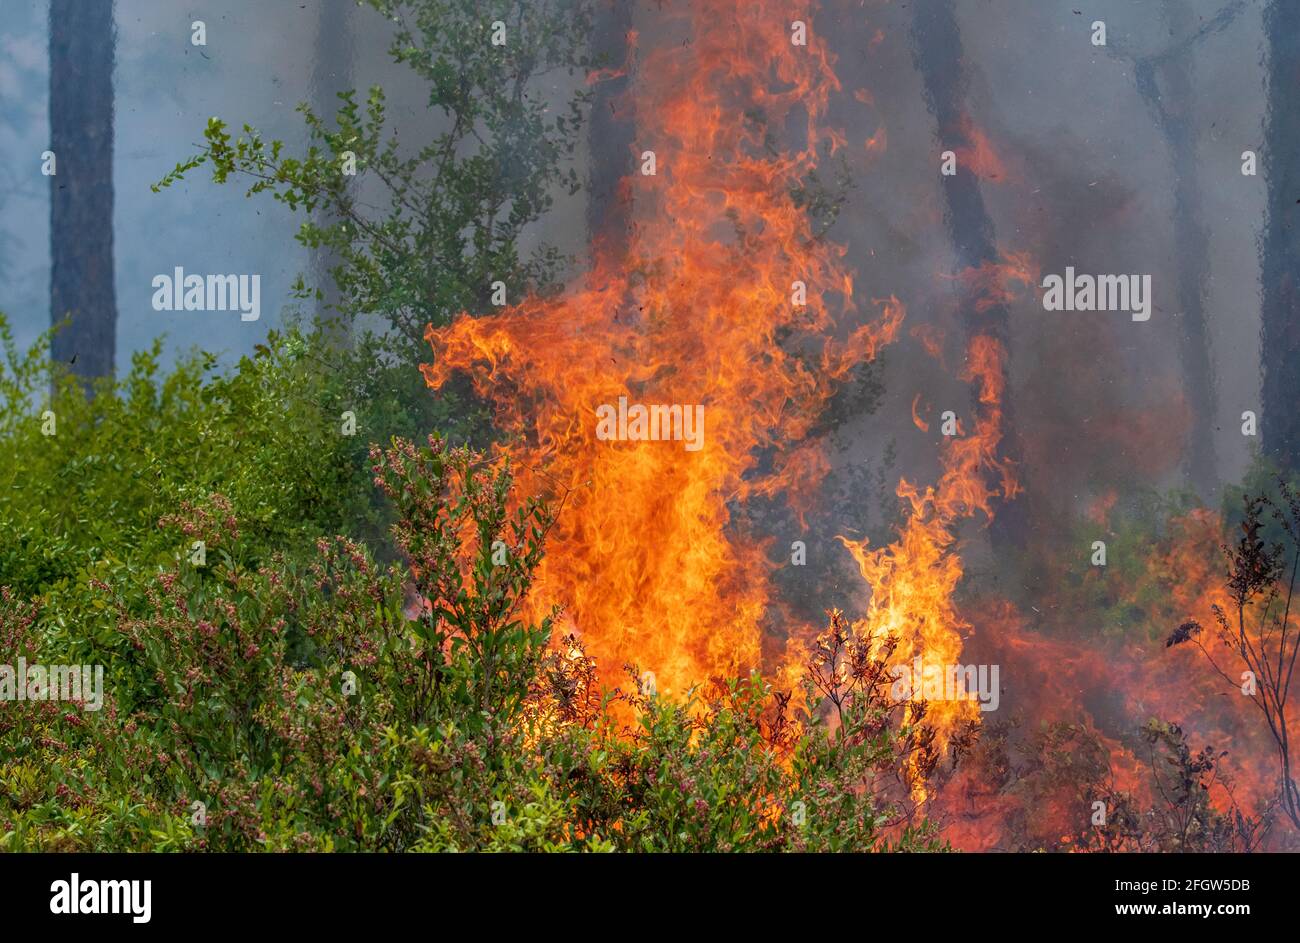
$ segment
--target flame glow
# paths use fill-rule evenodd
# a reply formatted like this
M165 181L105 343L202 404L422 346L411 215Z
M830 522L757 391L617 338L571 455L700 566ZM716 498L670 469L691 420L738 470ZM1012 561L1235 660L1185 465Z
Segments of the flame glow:
M840 148L844 138L822 125L831 94L840 90L825 43L811 33L805 46L793 44L789 24L798 14L771 4L713 0L663 14L658 29L691 41L664 40L639 63L629 91L636 97L638 149L654 150L657 173L630 177L633 224L625 257L599 257L586 282L557 299L532 298L491 318L463 318L427 335L438 356L424 373L435 388L457 370L470 372L477 391L493 405L525 493L570 497L552 533L534 604L538 614L557 604L605 671L632 662L655 673L659 690L670 695L715 676L737 675L779 661L780 652L764 653L763 624L771 604L767 546L733 519L732 502L780 494L801 514L829 469L813 426L838 386L898 335L905 308L893 297L874 298L863 321L841 248L815 237L808 212L790 197L818 164L821 150ZM596 439L596 409L623 397L630 403L704 405L704 447L691 453L678 442L609 442ZM774 152L769 139L791 124L802 128L803 144L790 152ZM795 282L806 285L806 304L796 303Z
M845 146L846 138L824 124L832 96L842 93L828 48L810 28L806 47L791 43L790 22L812 23L811 12L760 0L699 0L656 13L656 38L639 62L591 78L628 74L637 117L626 247L615 254L597 249L591 272L559 297L532 297L487 318L461 317L448 327L427 330L435 361L421 369L434 389L462 371L492 408L522 494L565 500L529 603L534 619L562 607L561 636L575 632L610 683L626 662L654 673L658 690L671 698L702 682L758 670L787 681L813 626L777 624L783 612L772 586L773 538L753 533L737 510L752 498L782 499L802 524L832 467L817 427L834 394L901 334L906 309L887 285L859 295L842 249L817 235L801 189L824 156ZM1040 721L1077 721L1083 701L1114 689L1127 692L1115 716L1185 718L1189 691L1206 705L1217 683L1189 650L1168 656L1136 642L1106 648L1043 636L1011 601L985 601L973 615L959 612L953 598L964 572L958 533L965 520L986 520L1022 490L1012 463L1002 454L1007 348L989 324L918 325L909 333L939 365L960 360L974 405L961 416L959 435L941 437L941 473L933 485L901 479L896 491L907 513L895 539L881 546L840 536L871 596L853 631L877 646L893 638L892 663L958 666L977 625L992 654L1015 669L1021 701ZM1152 572L1182 575L1165 581L1166 610L1143 613L1151 626L1208 612L1217 590L1216 522L1189 518L1177 558L1152 557ZM703 447L694 452L679 441L606 441L597 436L597 410L625 399L628 404L704 406ZM955 844L969 848L995 847L1018 800L963 770L941 790ZM1008 253L951 277L976 317L1013 305L1038 282L1036 268L1026 253ZM1083 713L1110 751L1112 777L1125 790L1141 793L1134 752L1119 724ZM928 702L925 717L940 750L982 715L973 698ZM965 161L978 176L1016 184L985 134L967 121ZM1033 811L1028 828L1058 841L1068 814L1050 801ZM880 125L862 147L843 148L869 166L888 145ZM1242 738L1241 702L1214 714L1218 732ZM1108 492L1090 510L1095 525L1105 527L1119 499ZM910 405L913 424L928 433L930 405L918 394ZM1257 774L1242 790L1253 801L1268 794L1267 777ZM1269 744L1259 736L1248 741L1255 755L1267 756ZM850 97L870 108L874 96L859 88ZM914 782L912 798L940 801ZM796 146L778 149L795 127ZM655 174L641 173L651 150Z

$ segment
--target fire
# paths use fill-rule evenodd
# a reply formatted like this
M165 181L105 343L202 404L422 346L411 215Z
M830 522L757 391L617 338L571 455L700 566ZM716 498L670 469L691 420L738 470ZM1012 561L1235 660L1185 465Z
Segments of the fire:
M986 262L977 267L964 270L956 276L955 280L976 295L975 309L977 313L984 313L995 306L1008 305L1017 300L1024 291L1038 283L1037 270L1027 253L1004 253L1000 262Z
M533 616L562 606L564 629L576 632L610 678L627 662L654 673L659 691L671 695L711 679L775 666L781 653L764 651L764 621L772 618L770 541L747 532L731 508L751 497L781 495L802 516L830 467L813 428L831 396L854 370L897 338L906 310L893 296L874 299L864 318L840 247L815 237L807 211L791 198L826 151L839 149L845 138L822 125L831 94L841 91L827 47L810 29L805 46L792 42L792 13L785 4L714 0L664 12L653 28L667 36L636 64L628 90L635 98L638 170L645 150L654 151L655 172L629 178L633 225L624 255L599 254L587 279L558 298L531 298L490 318L463 318L426 336L437 354L424 376L436 389L456 370L471 374L476 391L492 404L523 493L567 499L539 574ZM676 442L600 441L595 411L622 398L629 403L703 406L703 449L687 452ZM804 139L792 150L773 151L770 140L798 122ZM883 129L871 147L885 147Z
M844 137L821 126L831 94L840 90L830 53L814 34L806 47L792 44L784 7L718 0L668 15L661 27L667 35L691 35L692 41L658 43L633 75L639 140L654 148L658 171L630 180L635 222L624 257L599 255L589 279L556 299L531 298L488 319L463 318L427 335L438 356L424 375L436 389L456 370L470 372L477 392L492 403L524 493L566 497L539 576L534 616L562 606L565 631L580 633L589 654L609 672L628 662L654 673L659 690L670 695L714 678L763 669L787 679L799 644L786 657L764 648L764 621L773 617L768 542L746 533L732 515L731 502L782 495L801 521L830 467L821 443L809 435L837 385L899 337L906 310L897 297L872 298L875 315L848 329L860 316L841 248L814 238L808 214L789 197L818 163L820 141L834 153ZM872 595L856 631L876 644L896 635L895 664L957 665L968 628L951 601L963 569L953 541L956 523L979 512L991 517L994 497L1015 497L1017 486L1009 465L999 458L1004 350L992 335L975 334L966 348L964 377L974 385L978 412L944 448L944 473L936 486L898 485L911 514L894 542L878 550L842 537ZM622 402L704 406L704 449L691 453L666 442L601 442L595 433L597 409ZM1032 275L1024 256L960 275L985 298L1006 298ZM940 747L962 726L979 720L973 699L931 703L925 717ZM772 130L799 116L806 124L804 148L776 153L768 145ZM938 357L942 333L922 328L914 334ZM786 626L785 640L810 634L808 626ZM885 147L882 127L867 151Z
M1107 526L1111 514L1118 500L1118 491L1110 489L1103 494L1095 498L1087 509L1087 517L1094 523L1102 527Z
M915 426L923 432L928 432L930 427L929 423L921 417L918 411L918 406L921 399L921 394L917 393L913 400L912 407L912 419Z
M942 350L945 336L943 330L931 324L918 324L913 326L909 332L911 336L920 342L927 354L935 360L942 366L944 361Z
M956 154L961 164L977 177L994 181L1006 181L1007 171L1003 161L994 149L986 134L970 120L969 116L963 115L960 124L962 135L969 144L965 147L958 148Z
M1114 638L1096 639L1097 602L1085 606L1067 596L1038 600L1036 617L1005 599L983 598L970 601L966 613L979 632L978 657L997 657L1013 683L1006 706L1032 720L1030 730L1060 723L1083 726L1105 751L1105 778L1116 791L1132 797L1139 808L1160 811L1169 807L1171 769L1159 758L1154 762L1138 731L1150 719L1180 725L1193 751L1211 747L1219 768L1208 784L1207 800L1219 814L1258 816L1276 796L1275 747L1256 705L1237 688L1238 659L1211 629L1196 636L1218 664L1232 670L1228 678L1219 675L1195 644L1168 645L1170 631L1188 619L1204 619L1215 604L1231 611L1224 575L1223 522L1217 512L1199 507L1171 519L1166 534L1154 539L1137 564L1093 577L1110 581L1108 588L1128 614L1126 632ZM945 836L964 851L1016 847L1018 842L1066 846L1065 832L1076 836L1088 825L1087 807L1100 796L1088 792L1079 808L1068 808L1062 796L1022 795L968 765L933 798L932 808L946 822ZM1284 826L1275 825L1269 840L1285 848L1289 837ZM1107 513L1117 498L1110 493L1096 502ZM1300 713L1292 703L1287 715L1293 730ZM1069 577L1054 572L1052 582L1064 585Z
M631 207L627 243L616 250L597 246L591 272L558 297L530 297L487 318L461 317L448 327L426 331L436 359L422 368L431 388L466 372L505 435L496 457L513 462L520 494L563 500L529 606L534 619L561 608L560 650L584 651L615 684L625 663L653 673L657 691L672 697L711 680L761 670L786 688L814 629L787 618L769 579L785 549L751 528L736 510L752 499L781 499L803 527L832 466L818 424L833 394L902 333L907 309L885 286L860 296L841 248L819 236L796 195L823 156L848 143L824 122L831 96L841 92L831 53L811 28L805 46L791 42L790 22L812 18L770 1L704 0L659 12L638 60L592 78L627 74L635 106L637 167L655 166L623 181ZM1096 644L1085 624L1049 637L1022 606L1000 598L958 610L954 598L964 574L959 537L964 522L989 518L1022 490L1013 465L1002 453L1007 349L989 313L1014 303L1037 284L1037 268L1026 253L1008 253L951 277L969 299L970 325L913 325L908 334L941 366L960 358L974 404L940 447L941 473L932 485L902 479L895 492L908 512L894 540L879 547L840 535L870 594L854 632L897 665L958 666L971 647L1005 665L1016 709L1031 711L1036 721L1076 723L1107 750L1113 788L1152 802L1132 729L1150 716L1179 723L1196 735L1236 744L1237 801L1261 803L1273 788L1258 761L1271 748L1240 698L1230 703L1196 651L1165 652L1155 636ZM1006 821L1018 815L1035 840L1069 846L1079 839L1069 797L1051 796L1034 806L967 767L935 791L913 778L912 798L931 802L960 848L998 847ZM1127 598L1165 602L1142 613L1143 624L1168 628L1221 602L1217 517L1204 513L1180 521L1181 538L1150 558L1144 585L1121 587ZM665 435L599 435L600 418L616 408L622 431L635 405L703 418L699 449ZM923 719L941 750L982 717L975 697L928 701ZM969 163L980 176L1007 179L1004 166L984 134L968 123ZM863 147L844 147L851 159L871 162L887 145L881 125ZM1107 490L1088 512L1097 526L1107 526L1120 495ZM919 393L910 406L916 428L929 430ZM1082 609L1035 598L1058 619ZM776 147L792 126L800 128L794 147ZM1221 785L1212 800L1221 808L1234 800ZM851 96L870 108L871 92L858 88Z
M954 529L958 521L979 511L992 518L994 497L1013 498L1019 489L1010 465L996 455L1001 434L1001 401L1005 384L1002 345L987 334L976 334L968 344L966 378L974 383L980 410L971 434L950 439L943 457L944 471L937 486L921 488L905 480L899 483L898 496L910 504L911 512L895 542L872 551L866 542L839 537L854 558L872 593L865 617L854 625L858 634L881 646L890 638L898 640L892 659L895 664L921 663L943 669L961 664L964 635L971 627L957 611L952 598L964 571L956 549ZM980 722L980 709L973 697L929 701L924 721L935 730L937 747L944 748L962 727ZM924 800L927 793L923 783L913 782L913 797Z

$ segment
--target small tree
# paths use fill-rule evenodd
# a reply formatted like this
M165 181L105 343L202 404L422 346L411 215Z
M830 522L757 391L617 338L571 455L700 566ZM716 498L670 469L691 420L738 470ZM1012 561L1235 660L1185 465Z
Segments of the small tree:
M209 119L203 148L153 185L156 192L206 164L219 184L234 176L252 180L248 194L270 192L275 200L308 214L297 235L312 250L328 249L339 261L330 273L338 288L338 306L347 315L379 314L394 328L397 348L412 360L428 351L422 337L427 324L444 324L461 312L487 310L498 281L515 300L525 291L550 286L565 260L554 248L542 247L528 260L519 256L519 235L551 207L557 189L576 192L580 182L572 165L588 94L581 82L561 105L546 100L536 81L545 74L585 72L590 15L589 0L368 0L369 5L397 26L389 52L395 61L411 68L429 87L427 107L438 128L427 140L410 144L388 125L384 90L373 86L363 106L352 91L339 94L341 104L332 121L302 103L310 143L304 155L290 157L282 140L267 141L249 125L234 139L220 118ZM313 293L300 279L296 289L303 298Z
M1228 563L1229 610L1214 604L1212 609L1222 650L1212 651L1202 640L1202 626L1194 620L1183 623L1167 638L1168 647L1192 640L1223 679L1249 697L1262 714L1277 748L1280 809L1300 830L1300 789L1292 772L1287 704L1292 676L1300 646L1300 636L1291 613L1300 561L1300 494L1281 477L1276 501L1266 495L1245 496L1242 535L1234 548L1223 547ZM1267 514L1277 523L1282 539L1269 542L1264 532ZM1234 676L1225 662L1225 653L1235 655L1242 669Z

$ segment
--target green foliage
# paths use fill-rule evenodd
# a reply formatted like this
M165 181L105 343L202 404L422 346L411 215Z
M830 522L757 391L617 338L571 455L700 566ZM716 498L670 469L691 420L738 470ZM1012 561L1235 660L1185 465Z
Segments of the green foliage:
M325 369L321 359L325 341L318 334L273 334L255 357L243 359L232 372L220 373L213 358L199 354L184 360L169 376L159 376L159 345L134 356L130 373L87 400L74 378L59 374L45 359L45 342L19 354L0 315L5 361L0 377L4 397L0 404L0 488L10 499L0 504L0 582L27 593L56 591L72 582L129 568L147 570L167 562L184 548L157 531L156 520L181 504L219 490L231 500L246 533L245 550L253 560L308 544L320 535L346 530L376 535L385 523L369 482L366 441L377 432L397 433L428 422L455 429L427 392L423 403L401 393L383 368ZM342 413L356 412L358 436L344 436Z
M1077 516L1055 534L1038 534L1034 552L1015 560L1015 570L1024 573L1023 584L1049 587L1058 611L1089 614L1085 622L1049 620L1046 627L1070 633L1076 639L1154 643L1165 638L1172 629L1189 618L1206 615L1185 611L1178 603L1188 585L1187 561L1194 558L1212 568L1196 578L1217 581L1224 539L1234 544L1246 517L1245 509L1253 497L1268 497L1280 506L1286 505L1277 468L1268 458L1257 455L1239 485L1226 485L1218 509L1208 507L1193 491L1139 489L1122 495L1101 517ZM1260 537L1269 546L1286 540L1285 528L1270 513L1261 520ZM1106 566L1094 566L1091 561L1093 541L1106 543ZM1300 485L1299 477L1290 486Z
M432 130L416 141L391 123L383 88L342 92L334 115L322 115L301 104L309 144L300 154L244 123L236 136L218 116L208 120L201 151L181 161L152 187L157 192L205 167L216 183L245 182L248 196L264 194L305 215L296 236L305 247L330 253L335 311L324 314L321 333L334 341L313 346L323 372L352 382L339 391L341 408L353 408L370 441L386 441L390 435L419 436L431 428L480 442L491 427L463 377L446 386L434 401L418 369L429 353L424 331L462 314L488 311L495 282L503 283L511 299L553 290L568 260L544 243L525 258L519 244L526 227L540 222L558 194L579 189L574 157L589 96L585 86L591 0L368 0L370 6L393 24L392 60L411 69L428 90L424 114ZM297 297L323 299L322 286L308 287L300 277L294 289ZM505 23L505 44L490 42L493 22ZM362 403L370 414L361 422Z
M1198 497L1187 491L1160 492L1145 490L1125 495L1103 518L1076 517L1054 537L1041 537L1048 550L1020 557L1014 564L1025 573L1024 584L1050 586L1061 612L1088 612L1089 618L1085 623L1067 625L1074 637L1098 640L1135 640L1142 636L1153 641L1184 616L1175 610L1172 589L1182 577L1175 568L1160 565L1188 536L1189 513L1201 506ZM1092 563L1094 540L1106 544L1106 566L1098 566Z
M376 314L395 330L389 339L402 358L412 362L426 351L423 339L427 324L443 325L459 313L487 310L495 281L503 282L513 298L548 287L566 261L552 248L542 247L530 258L519 257L519 235L549 209L557 191L577 192L579 184L573 161L588 95L583 84L591 14L588 0L369 0L369 5L395 24L391 58L414 71L428 87L427 113L436 131L413 147L389 127L385 93L375 86L360 103L355 92L344 92L332 121L301 104L310 143L305 153L292 157L281 140L268 141L248 124L234 137L223 120L213 117L205 130L205 148L181 163L153 186L157 192L205 165L219 184L236 177L251 180L247 194L269 193L277 201L309 214L297 236L306 247L329 247L339 261L331 273L340 293L340 312ZM560 72L575 89L562 102L548 101L538 82L545 75L552 88ZM506 43L498 46L489 41L493 21L506 24ZM343 173L354 160L355 176Z
M1300 472L1287 472L1270 456L1257 452L1240 484L1225 485L1220 506L1227 533L1236 535L1247 517L1246 510L1251 499L1265 498L1279 507L1286 506L1286 490L1300 491ZM1260 535L1268 545L1287 542L1286 528L1271 513L1263 517Z
M428 447L419 449L402 440L386 452L372 446L376 482L397 508L398 520L393 529L394 540L410 564L418 605L417 632L433 653L447 648L452 661L466 648L472 669L455 690L455 715L477 730L493 711L516 714L529 692L529 683L550 632L549 617L536 626L526 625L518 613L542 556L543 540L553 518L549 509L533 498L511 514L506 511L511 481L508 469L487 472L476 467L477 459L465 449L447 450L440 440L431 437ZM435 672L427 685L435 695L441 680Z
M27 600L7 588L0 597L0 646L35 663L101 662L107 667L102 711L56 700L9 703L0 719L0 848L126 850L743 850L939 848L928 830L889 833L889 809L878 803L873 778L892 757L888 737L829 736L813 721L788 717L787 704L757 680L726 686L675 705L646 694L594 696L595 669L573 637L551 646L549 617L535 623L521 614L554 509L530 501L512 507L510 471L434 436L422 448L400 439L372 453L374 479L393 507L393 540L404 561L380 564L363 544L345 537L316 540L308 553L265 553L224 494L182 499L158 520L161 546L205 545L206 562L164 553L151 571L111 567Z
M617 849L633 851L860 851L889 849L893 810L877 795L875 777L892 759L886 740L864 740L830 736L820 724L795 721L785 714L785 701L756 676L692 694L685 703L668 702L640 693L626 697L635 708L637 721L632 730L617 733L608 722L589 732L579 728L567 734L581 743L586 768L566 771L566 779L579 782L577 813L584 827L611 836ZM944 850L929 827L898 832L898 847L918 851Z

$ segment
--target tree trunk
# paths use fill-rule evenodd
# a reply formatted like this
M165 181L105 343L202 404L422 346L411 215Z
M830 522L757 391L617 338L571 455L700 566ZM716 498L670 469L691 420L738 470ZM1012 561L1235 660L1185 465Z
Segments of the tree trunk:
M1209 242L1202 218L1202 187L1198 172L1192 91L1191 49L1135 62L1136 87L1164 136L1174 178L1173 222L1176 263L1177 310L1171 314L1178 322L1179 349L1187 398L1193 418L1188 451L1184 464L1188 479L1203 498L1211 499L1217 487L1216 464L1213 437L1216 409L1212 368L1204 302L1205 280L1210 269ZM1167 2L1163 10L1172 34L1184 34L1193 24L1193 13L1185 2Z
M623 182L633 169L634 112L630 97L624 95L630 78L623 74L600 80L594 87L588 133L589 147L588 196L586 216L593 254L606 253L605 258L620 259L626 250L631 219L630 207ZM634 0L600 0L595 11L591 50L597 68L618 73L628 64L628 35L633 25Z
M914 61L922 78L927 109L935 116L937 135L943 150L961 151L973 148L964 116L966 81L961 65L963 54L960 34L950 0L915 0L913 25ZM943 177L942 186L947 203L946 222L959 271L1000 262L992 220L985 207L978 177L959 160L955 176ZM969 336L986 335L1001 341L1009 361L1008 327L1009 313L1004 303L986 304L979 311L980 296L969 291L962 299L959 315L968 326ZM989 532L996 546L1020 546L1026 527L1024 499L1005 503L998 509ZM1016 458L1019 454L1008 385L1002 406L1002 428L1001 455Z
M320 4L315 45L315 56L311 78L311 93L313 108L327 126L331 126L340 103L336 95L351 88L353 80L352 63L350 4L344 0L317 0ZM339 312L340 295L331 272L340 262L337 252L322 245L312 251L311 264L313 283L321 293L316 312L322 321L334 321L334 336L337 343L345 344L350 333L345 316ZM316 213L315 223L322 227L334 224L338 219L325 209Z
M54 324L70 319L54 338L51 356L67 365L89 385L95 377L113 376L117 318L113 249L113 75L115 38L112 3L77 0L50 0L49 28L51 148L58 164L51 180L51 319Z
M1300 273L1300 115L1294 98L1300 78L1300 20L1292 3L1274 0L1265 11L1264 23L1269 45L1268 96L1262 166L1267 184L1268 214L1261 247L1262 313L1262 403L1261 430L1265 452L1287 471L1300 471L1300 285L1296 284Z

